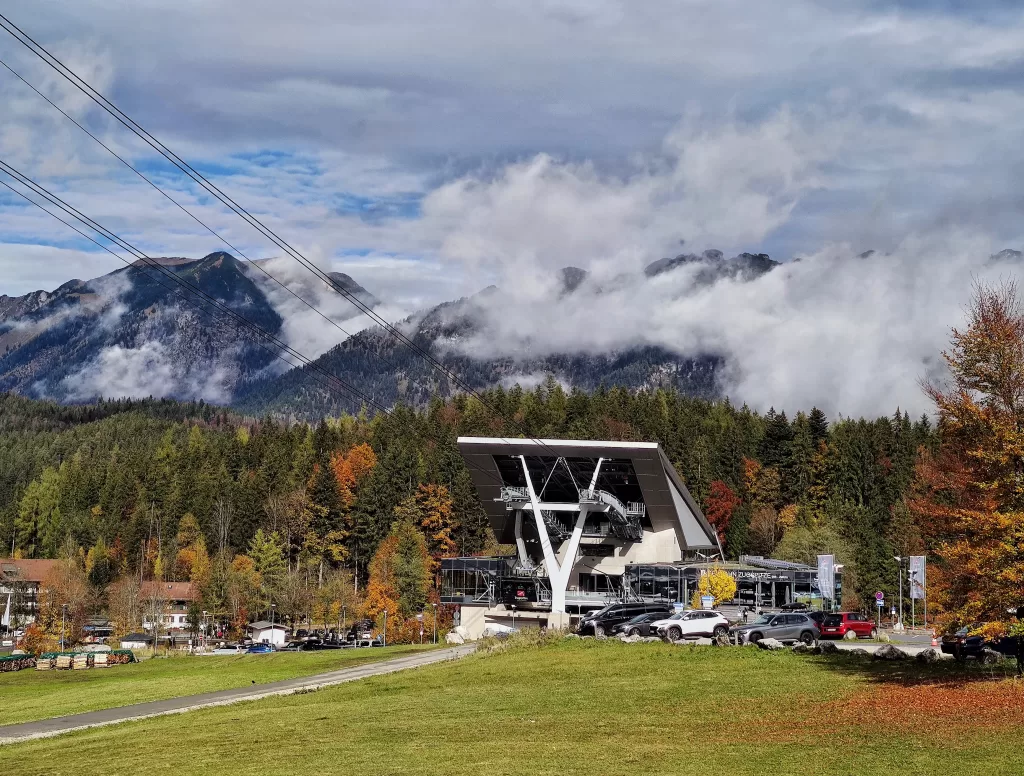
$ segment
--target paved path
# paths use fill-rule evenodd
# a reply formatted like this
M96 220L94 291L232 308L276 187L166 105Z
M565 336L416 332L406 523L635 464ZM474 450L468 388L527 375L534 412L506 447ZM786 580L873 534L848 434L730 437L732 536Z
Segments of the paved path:
M431 651L310 676L301 677L264 684L138 704L0 727L0 745L59 735L72 731L205 708L312 690L462 657L475 651L475 644Z

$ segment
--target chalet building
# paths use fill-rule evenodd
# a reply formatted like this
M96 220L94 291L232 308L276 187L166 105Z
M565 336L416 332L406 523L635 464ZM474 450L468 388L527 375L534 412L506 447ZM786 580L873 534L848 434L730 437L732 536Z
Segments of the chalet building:
M37 618L39 610L39 594L43 581L51 571L57 567L60 561L41 559L0 559L0 613L6 612L10 601L9 622L4 622L9 628L22 627L31 623Z
M192 582L167 582L154 580L143 582L140 591L143 615L143 628L148 631L153 629L154 604L161 610L160 629L167 631L184 631L188 629L187 616L189 607L195 598Z

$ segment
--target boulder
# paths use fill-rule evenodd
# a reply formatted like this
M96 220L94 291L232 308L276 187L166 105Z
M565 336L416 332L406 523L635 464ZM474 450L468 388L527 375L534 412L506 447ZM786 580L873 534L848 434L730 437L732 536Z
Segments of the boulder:
M763 638L756 642L758 648L770 651L776 651L785 649L785 645L781 642L773 638Z
M890 643L890 638L888 634L883 632L877 632L877 640L884 643Z
M855 657L868 657L871 653L868 652L868 650L861 648L856 648L846 651L845 650L845 654Z
M801 643L796 643L792 648L792 652L800 654L815 654L815 648L811 646Z
M578 634L574 633L569 633L565 634L564 639L579 639L581 638Z
M641 642L641 637L638 635L624 635L620 637L620 641L624 643L633 644Z
M886 660L890 661L903 660L907 659L908 655L904 652L891 644L886 644L874 651L873 658L879 660Z
M650 637L640 637L640 641L644 643L657 643L663 640L658 637L654 637L648 636Z
M465 626L459 625L454 628L454 631L466 641L470 640L470 634L468 630Z
M456 631L458 630L454 630L445 635L445 640L447 644L460 645L465 643L465 639Z
M816 654L825 655L835 654L840 651L838 646L834 642L828 641L823 641L818 643L816 650Z
M923 650L916 655L915 658L918 662L925 663L933 663L940 659L939 654L935 649L929 647Z
M1002 661L1003 656L1000 652L987 648L981 650L978 656L978 660L984 665L994 665Z

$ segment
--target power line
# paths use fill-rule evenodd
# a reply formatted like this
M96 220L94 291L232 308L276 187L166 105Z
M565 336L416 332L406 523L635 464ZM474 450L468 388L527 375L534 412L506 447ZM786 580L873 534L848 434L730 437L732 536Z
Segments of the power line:
M174 284L188 289L262 338L271 342L278 348L277 352L257 340L256 344L291 367L296 366L281 354L285 351L303 366L326 378L326 382L313 375L314 380L329 390L341 388L390 418L392 412L338 376L326 370L301 353L280 340L275 335L231 309L217 299L160 264L154 259L64 201L41 185L0 159L0 170L55 206L141 261L144 266L168 277ZM137 266L137 262L128 260L1 179L0 184L129 266ZM184 301L217 322L217 316L203 306L162 282L156 277L152 277L158 284L172 291ZM477 470L502 486L502 480L492 472L466 461L467 467Z
M352 294L276 234L240 205L101 94L5 16L0 13L0 26L19 42L134 134L163 156L185 174L315 275L339 293L397 340L403 343L443 375L458 388L477 399L488 412L497 416L543 447L554 453L542 440L527 436L524 429L515 421L507 418L490 406L483 396L424 349Z
M348 337L353 335L335 321L306 300L260 265L256 260L251 259L241 250L186 208L143 173L112 149L91 131L64 110L14 69L6 62L0 59L0 64L25 85L86 134L115 158L211 234L265 275Z
M282 351L297 359L303 366L311 367L312 361L264 328L233 310L222 302L176 273L172 272L157 261L93 220L5 162L0 159L0 169L14 179L133 256L140 262L162 274L178 285L186 288L194 294L261 338L272 343ZM339 377L329 373L319 367L312 367L338 382L347 391L377 409L387 413L388 409L379 404ZM122 257L96 241L91 240L124 261ZM54 214L42 207L45 212ZM291 366L296 366L284 359Z

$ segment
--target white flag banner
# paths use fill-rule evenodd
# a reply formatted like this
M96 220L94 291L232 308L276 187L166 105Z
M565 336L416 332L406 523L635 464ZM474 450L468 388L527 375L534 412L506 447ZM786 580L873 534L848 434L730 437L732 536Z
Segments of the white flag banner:
M818 587L820 594L823 598L831 600L834 599L834 582L835 564L834 555L818 555Z
M909 562L910 592L910 598L920 600L926 598L925 592L926 580L926 556L910 556Z

